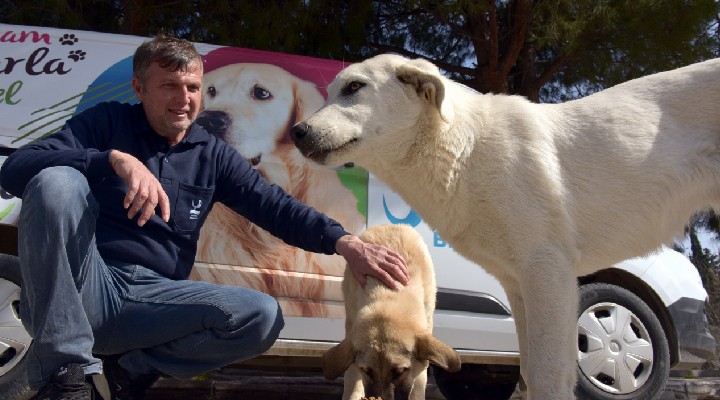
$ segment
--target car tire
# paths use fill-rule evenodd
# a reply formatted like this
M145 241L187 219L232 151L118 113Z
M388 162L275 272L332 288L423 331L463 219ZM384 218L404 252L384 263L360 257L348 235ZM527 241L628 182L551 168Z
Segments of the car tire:
M452 373L432 365L432 372L439 390L446 400L507 400L513 395L520 377L518 366L489 365L463 364L460 371Z
M17 257L0 253L0 391L3 400L28 400L34 395L27 383L25 371L25 356L31 344L32 340L20 321L18 311L21 277L19 261Z
M632 292L615 285L603 283L592 283L580 287L580 294L578 324L578 383L576 389L578 398L594 400L648 400L657 398L663 391L667 382L670 366L669 346L665 333L658 319L648 305Z

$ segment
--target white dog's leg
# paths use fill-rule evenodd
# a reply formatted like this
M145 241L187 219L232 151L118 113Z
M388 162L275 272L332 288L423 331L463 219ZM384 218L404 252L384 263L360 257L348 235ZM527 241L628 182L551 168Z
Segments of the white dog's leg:
M362 382L362 378L361 373L357 367L353 364L351 364L346 371L344 375L344 383L343 400L358 400L364 396L364 386Z
M508 290L506 294L510 303L511 311L515 324L518 341L519 350L521 355L520 364L520 372L523 377L527 377L528 372L527 357L523 356L528 354L527 329L527 323L526 321L524 304L522 296L518 293L514 293L512 290Z
M427 369L424 369L416 378L414 382L413 387L409 396L409 400L425 400L426 389L427 381Z
M576 328L578 296L576 280L567 278L572 273L570 268L563 268L563 257L551 256L542 260L543 264L534 263L530 268L523 268L521 286L523 291L528 349L527 355L520 354L527 360L527 373L525 380L527 387L527 399L532 400L574 400L574 388L576 381L577 334Z

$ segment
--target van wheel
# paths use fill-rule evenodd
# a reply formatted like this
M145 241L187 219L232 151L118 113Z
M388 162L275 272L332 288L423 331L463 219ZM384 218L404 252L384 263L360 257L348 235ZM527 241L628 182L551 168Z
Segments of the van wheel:
M648 305L631 292L618 286L602 283L594 283L580 287L579 317L577 326L578 338L578 384L576 388L578 398L595 400L656 399L662 392L667 382L670 365L669 347L666 336L658 319Z
M454 373L448 372L436 366L431 367L440 393L448 400L508 400L515 391L520 375L518 366L489 365L463 364L461 370Z
M27 385L24 365L25 357L32 341L30 336L23 326L19 317L18 308L20 300L20 292L21 278L19 261L17 257L4 254L0 254L0 392L4 395L3 399L12 400L28 400L34 394Z

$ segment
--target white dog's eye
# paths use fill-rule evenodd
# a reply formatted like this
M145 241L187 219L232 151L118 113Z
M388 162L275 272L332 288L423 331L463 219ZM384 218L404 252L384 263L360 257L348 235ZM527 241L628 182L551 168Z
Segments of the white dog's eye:
M209 97L214 98L217 94L216 88L213 86L209 86L207 90L207 95L208 93Z
M353 94L365 86L365 83L359 82L357 81L353 81L349 83L342 89L342 94L347 96Z
M253 88L252 97L259 100L268 100L272 98L272 94L267 90L260 86L256 85Z

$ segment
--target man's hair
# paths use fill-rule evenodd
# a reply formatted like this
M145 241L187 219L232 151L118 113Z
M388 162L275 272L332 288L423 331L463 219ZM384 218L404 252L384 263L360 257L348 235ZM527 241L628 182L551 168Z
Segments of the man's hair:
M169 71L174 72L179 70L186 71L187 67L192 64L197 64L201 69L203 66L202 58L195 48L193 44L187 40L178 38L165 32L159 32L152 40L146 41L139 46L135 52L133 62L133 76L143 81L145 73L152 63L157 62L159 66Z

